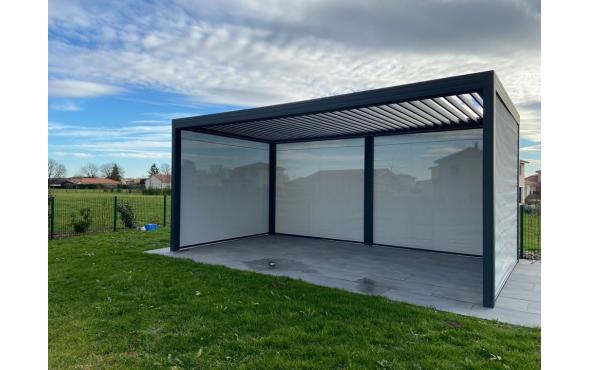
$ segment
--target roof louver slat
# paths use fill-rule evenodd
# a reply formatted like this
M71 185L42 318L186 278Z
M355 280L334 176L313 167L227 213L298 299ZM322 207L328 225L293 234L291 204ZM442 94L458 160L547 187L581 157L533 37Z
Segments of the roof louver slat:
M422 103L423 103L447 118L451 123L455 123L456 124L460 122L460 119L445 109L440 104L433 100L427 99L429 100L423 100Z
M229 135L233 137L271 142L283 142L291 140L304 140L318 138L331 138L370 135L379 135L397 132L417 132L421 130L446 129L481 125L483 120L483 100L477 92L467 92L454 95L445 95L371 105L350 106L350 108L286 115L246 121L229 122L224 124L211 123L191 130Z
M459 99L469 107L479 118L483 118L483 110L481 110L479 106L475 101L470 95L464 96L466 95L458 95Z
M455 96L450 96L443 99L445 99L457 109L461 111L469 120L475 120L477 116L477 115L470 111L462 105L464 104L460 99Z

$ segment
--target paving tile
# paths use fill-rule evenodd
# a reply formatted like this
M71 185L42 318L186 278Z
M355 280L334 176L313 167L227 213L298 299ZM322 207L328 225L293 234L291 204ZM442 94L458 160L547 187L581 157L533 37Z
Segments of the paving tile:
M541 314L541 303L539 302L529 302L528 306L527 307L527 311L530 312Z
M527 311L527 306L529 305L530 301L519 299L501 296L496 300L495 307L525 312Z
M503 297L519 299L530 301L539 302L541 301L540 292L526 291L518 290L505 288L501 292L499 297Z

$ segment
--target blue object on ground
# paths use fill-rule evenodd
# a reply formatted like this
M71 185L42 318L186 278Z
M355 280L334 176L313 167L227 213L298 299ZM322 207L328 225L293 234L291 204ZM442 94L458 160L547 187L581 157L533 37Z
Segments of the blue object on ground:
M145 224L145 230L148 231L155 230L157 229L157 225L155 224Z

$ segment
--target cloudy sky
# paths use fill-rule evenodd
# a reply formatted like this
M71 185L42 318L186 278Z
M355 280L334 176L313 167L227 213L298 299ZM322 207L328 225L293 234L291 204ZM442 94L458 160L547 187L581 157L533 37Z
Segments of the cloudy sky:
M418 2L411 0L394 0L248 1L213 0L209 1L75 1L49 0L49 156L65 164L71 177L87 162L103 163L116 161L124 167L127 176L144 176L150 164L170 162L170 120L174 118L307 99L492 69L496 70L521 114L521 157L530 161L528 173L540 168L540 2L525 0L431 0Z

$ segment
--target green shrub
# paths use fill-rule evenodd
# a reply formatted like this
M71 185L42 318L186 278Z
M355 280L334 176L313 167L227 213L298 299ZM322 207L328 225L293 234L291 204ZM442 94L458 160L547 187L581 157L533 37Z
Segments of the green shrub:
M129 202L123 202L117 206L118 211L121 215L121 219L123 223L126 228L137 228L137 218L135 212L133 208Z
M76 233L85 233L89 228L92 222L91 212L90 208L84 208L79 210L79 216L74 213L71 214L71 223Z

